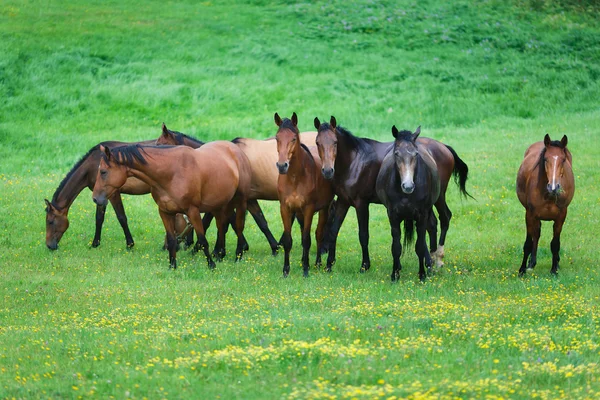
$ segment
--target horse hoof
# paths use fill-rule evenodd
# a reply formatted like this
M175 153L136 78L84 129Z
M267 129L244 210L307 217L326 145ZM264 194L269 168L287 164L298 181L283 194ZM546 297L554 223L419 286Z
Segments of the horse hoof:
M272 256L277 256L278 254L278 248L272 248Z
M212 260L208 262L208 267L210 271L211 269L211 271L216 269L216 265L214 261Z
M129 243L126 244L127 249L132 249L134 247L135 243L133 242Z
M91 245L92 248L96 248L100 245L100 241L93 241Z
M325 270L327 273L331 273L332 271L332 266L327 266Z
M243 251L245 252L249 251L249 247L248 243L245 243L243 246Z
M235 255L237 256L236 257L235 261L236 263L241 261L242 259L243 253L239 253Z

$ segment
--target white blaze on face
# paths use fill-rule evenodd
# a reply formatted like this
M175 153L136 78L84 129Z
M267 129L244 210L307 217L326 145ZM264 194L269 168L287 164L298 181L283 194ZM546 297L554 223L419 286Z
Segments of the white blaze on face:
M553 166L552 171L551 188L553 192L556 188L557 180L557 170L559 165L558 160L558 156L553 156L554 162Z
M411 166L411 162L408 160L404 159L402 163L403 166L401 179L402 185L405 185L410 187L414 185L414 170Z

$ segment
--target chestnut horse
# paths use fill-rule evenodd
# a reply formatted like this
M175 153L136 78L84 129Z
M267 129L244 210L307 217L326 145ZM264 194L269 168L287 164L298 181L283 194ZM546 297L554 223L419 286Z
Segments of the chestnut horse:
M428 224L433 213L432 208L440 193L440 180L436 162L427 148L416 141L420 133L420 127L413 133L409 131L398 131L394 125L392 131L396 139L392 150L384 157L376 182L376 191L382 203L386 206L392 234L392 244L393 270L391 276L392 281L398 280L401 268L400 259L402 248L400 240L400 223L404 220L405 236L405 245L413 239L415 224L417 231L417 240L415 246L415 251L419 260L419 277L422 282L426 277L425 267L430 270L432 261L427 248L425 236Z
M557 275L559 267L560 236L567 214L567 209L574 195L575 188L574 175L572 169L572 156L567 147L568 138L564 135L560 141L552 141L547 133L542 141L534 143L526 150L523 161L518 172L516 183L517 187L516 191L519 200L526 210L525 216L527 231L526 239L523 248L523 259L519 272L520 276L524 275L527 269L533 269L536 264L537 251L541 230L541 221L554 221L553 228L553 238L551 242L552 262L551 273Z
M338 125L334 116L331 116L330 121L321 123L317 117L313 122L318 132L316 142L323 165L322 172L324 177L332 181L337 196L335 213L330 218L330 226L326 242L329 252L326 269L330 270L335 261L337 236L350 205L355 208L359 227L359 239L362 250L362 261L360 272L370 269L370 259L368 247L369 237L369 203L382 204L375 191L376 180L383 160L395 142L381 142L370 139L356 137L349 131ZM438 267L443 265L444 249L445 240L452 214L446 202L446 191L450 179L453 175L463 196L470 196L466 190L466 182L468 178L468 167L452 148L433 139L418 137L417 144L426 147L436 162L440 178L440 194L435 204L440 219L441 231L438 245L437 238L437 222L434 215L428 227L431 255Z
M273 138L262 140L238 137L232 141L242 150L247 157L252 168L252 176L250 193L248 199L248 209L259 227L269 242L273 255L277 254L278 248L278 243L273 236L257 200L278 200L277 183L279 175L274 165L277 161L277 141ZM196 148L204 143L183 133L166 130L163 126L163 133L156 141L156 145L183 145ZM300 136L303 142L310 146L314 145L317 132L301 132ZM209 226L212 216L207 213L203 219L206 230Z
M212 212L216 216L218 228L218 236L216 248L225 248L225 227L228 222L228 217L235 207L236 213L236 231L238 238L236 253L236 260L241 259L244 248L242 237L245 219L246 203L250 189L251 169L246 156L232 143L224 141L216 141L195 149L184 146L146 146L134 145L111 149L101 146L102 155L93 192L93 199L96 204L105 205L108 198L126 182L128 177L133 176L143 181L151 187L151 194L159 208L159 212L165 228L169 253L170 267L176 268L175 214L182 213L187 215L197 234L197 241L193 251L203 250L210 268L214 268L215 264L209 251L200 212ZM224 256L224 252L216 255L217 259Z
M324 179L320 171L322 166L317 149L313 146L312 151L302 143L297 124L297 116L294 112L291 119L286 118L282 120L276 112L274 118L276 124L279 128L276 135L278 159L276 163L279 173L277 188L284 231L282 240L285 253L283 275L288 276L290 269L289 257L292 246L291 225L295 214L304 221L302 233L302 244L303 250L302 261L304 277L308 277L309 267L309 252L311 244L310 232L313 216L315 212L319 213L316 232L317 250L316 264L320 266L323 249L322 245L325 225L328 218L329 208L334 196L331 183Z

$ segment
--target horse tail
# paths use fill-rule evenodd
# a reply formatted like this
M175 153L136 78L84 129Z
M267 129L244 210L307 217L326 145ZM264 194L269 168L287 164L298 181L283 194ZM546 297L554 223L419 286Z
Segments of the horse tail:
M466 182L468 178L468 167L466 163L460 158L452 147L448 145L445 145L447 149L451 152L455 161L455 164L453 172L454 180L458 185L460 189L461 194L466 198L467 196L473 199L475 198L469 194L466 189Z
M335 235L332 231L333 222L335 218L336 206L337 205L336 200L332 200L329 206L329 212L327 221L324 230L323 241L322 246L322 250L324 253L328 253L335 240Z
M404 246L407 247L414 241L414 220L410 219L405 219L404 222Z

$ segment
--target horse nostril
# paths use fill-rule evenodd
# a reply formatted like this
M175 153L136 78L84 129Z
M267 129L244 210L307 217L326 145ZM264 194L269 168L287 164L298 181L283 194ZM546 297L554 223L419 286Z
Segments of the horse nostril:
M93 202L96 204L98 204L98 202L96 198L97 197L93 197Z

